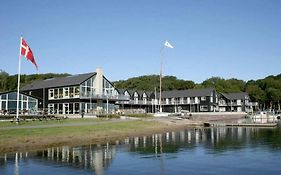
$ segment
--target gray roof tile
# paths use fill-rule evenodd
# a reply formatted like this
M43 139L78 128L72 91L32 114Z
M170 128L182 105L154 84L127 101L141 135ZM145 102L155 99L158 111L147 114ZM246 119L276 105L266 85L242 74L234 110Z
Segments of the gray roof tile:
M85 81L96 74L95 72L91 73L88 73L75 75L71 76L56 78L49 79L43 80L39 80L27 85L22 88L21 87L21 91L37 89L47 88L56 87L69 86L78 85Z
M207 96L211 96L211 95L214 90L215 89L209 88L205 89L196 89L180 90L164 91L162 93L162 98L166 98L183 97L198 97Z

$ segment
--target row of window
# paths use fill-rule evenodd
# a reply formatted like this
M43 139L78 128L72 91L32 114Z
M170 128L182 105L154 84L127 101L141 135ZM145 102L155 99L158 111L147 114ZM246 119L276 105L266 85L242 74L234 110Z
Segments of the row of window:
M17 108L17 92L13 92L9 93L0 95L0 110L10 110L15 111ZM37 110L38 104L38 100L37 100L34 98L21 94L19 96L19 110Z
M56 103L54 104L48 104L48 114L79 114L80 110L80 106L79 103Z
M80 91L79 86L74 86L76 87L67 87L61 88L49 89L48 93L49 95L49 99L58 99L75 98L79 98L79 93Z
M85 113L90 113L94 111L92 110L98 110L98 109L102 110L106 110L107 108L110 112L111 111L115 110L116 106L113 104L108 104L104 103L99 106L98 107L96 103L50 103L52 104L48 104L48 114L81 114L82 112Z
M236 100L227 100L227 101L224 99L220 99L219 102L220 105L242 105L244 101L244 100L238 100L240 99ZM245 104L246 103L249 101L247 100L245 100Z

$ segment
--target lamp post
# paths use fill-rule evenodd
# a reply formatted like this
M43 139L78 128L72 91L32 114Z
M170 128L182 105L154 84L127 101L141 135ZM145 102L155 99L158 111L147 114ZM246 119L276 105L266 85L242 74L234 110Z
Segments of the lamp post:
M106 95L106 110L107 120L108 118L108 110L109 106L108 99L108 95Z

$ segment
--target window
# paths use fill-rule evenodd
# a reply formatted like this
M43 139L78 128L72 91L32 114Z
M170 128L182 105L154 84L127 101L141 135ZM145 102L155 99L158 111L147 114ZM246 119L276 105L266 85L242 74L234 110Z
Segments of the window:
M69 103L69 114L73 114L73 103Z
M124 95L128 97L130 97L129 93L126 91L125 91Z
M202 98L201 96L201 101L206 101L206 97L204 95Z
M180 104L183 104L184 102L184 98L182 96L180 99Z
M63 98L63 88L59 88L59 99Z
M58 89L54 89L54 99L58 99Z
M6 110L6 105L7 107L6 103L8 103L6 101L2 101L1 108L2 106L2 110Z
M241 100L237 100L237 105L241 105Z
M68 88L63 88L64 93L63 97L65 98L69 98L69 88L67 87Z
M54 89L49 89L49 99L54 99Z
M171 98L171 104L175 104L175 98Z
M75 88L71 87L69 89L69 94L70 98L73 98L74 96L74 89Z
M134 94L134 100L135 104L138 104L138 93L136 91Z
M69 114L69 104L67 103L63 103L63 114Z
M55 113L54 108L54 104L48 104L48 113L50 114L54 114Z
M75 97L79 97L79 91L80 93L79 87L75 87Z
M208 106L204 105L200 106L200 111L208 111Z
M115 88L109 83L111 82L109 82L105 79L103 79L103 93L106 95L115 95L114 92Z
M59 112L58 108L58 104L54 104L54 114L58 114L58 110Z
M63 104L61 103L58 104L59 108L59 114L63 114Z
M7 99L7 95L2 95L1 98L3 100Z
M74 103L74 112L75 114L79 114L79 103Z

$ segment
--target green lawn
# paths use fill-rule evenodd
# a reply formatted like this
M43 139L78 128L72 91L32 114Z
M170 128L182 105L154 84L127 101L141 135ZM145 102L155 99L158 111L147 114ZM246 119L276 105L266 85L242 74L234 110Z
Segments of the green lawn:
M77 143L81 142L109 138L115 138L121 136L125 136L130 135L148 130L160 125L160 124L156 122L140 121L141 120L133 121L127 121L115 122L99 119L69 119L61 121L41 121L21 123L18 125L13 123L7 122L1 122L1 127L6 129L0 129L0 153L11 151L26 149L47 147L55 145L70 144ZM83 122L89 123L83 126ZM80 125L75 125L75 123L80 123ZM23 128L20 126L27 126ZM39 126L35 128L33 126Z
M106 121L106 119L96 118L92 119L86 118L82 119L81 118L77 119L73 119L55 120L46 120L38 121L40 120L30 121L32 120L26 121L22 121L17 124L16 122L4 121L0 122L0 128L3 127L9 127L26 126L31 126L48 125L59 124L76 123L82 123L95 122Z

